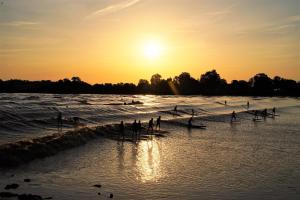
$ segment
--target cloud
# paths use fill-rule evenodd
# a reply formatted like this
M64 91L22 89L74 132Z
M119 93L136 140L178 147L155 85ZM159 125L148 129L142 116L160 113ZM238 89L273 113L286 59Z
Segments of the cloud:
M0 23L0 26L7 26L18 27L29 26L33 26L41 24L37 22L27 21L12 21L10 22L6 22Z
M117 12L132 6L140 2L142 0L125 0L127 1L117 4L110 5L106 7L96 11L87 16L86 15L86 19L90 19L99 16L107 15L108 14Z
M296 30L300 30L300 15L293 15L295 16L290 16L277 21L271 22L265 24L261 24L258 26L242 30L237 34L241 35L266 34L266 36L270 36L270 34L282 36L289 36L297 34Z
M286 21L293 23L295 23L300 22L300 15L293 15L295 16L291 16L286 19Z

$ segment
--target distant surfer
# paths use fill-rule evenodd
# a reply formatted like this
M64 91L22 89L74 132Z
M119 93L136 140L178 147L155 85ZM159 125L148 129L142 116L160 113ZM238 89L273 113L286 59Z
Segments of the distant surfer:
M122 120L119 126L120 132L123 139L124 141L125 133L124 135L125 126L124 128L124 123Z
M58 112L57 119L57 123L58 129L61 129L62 127L62 122L63 124L62 119L62 113L60 112Z
M195 114L194 109L192 109L192 118Z
M148 133L151 128L151 130L152 134L153 132L153 118L152 118L149 120L147 132Z
M79 117L73 117L73 121L75 126L78 126L80 124L79 121Z
M233 111L231 115L231 122L232 122L237 120L237 116L235 111Z
M258 116L258 112L259 111L255 110L254 115L254 120L258 120L259 119Z
M156 131L158 127L158 130L160 130L161 124L161 116L159 116L156 121Z
M227 101L225 99L224 104L227 105Z
M273 116L277 115L276 114L276 109L277 108L273 107L272 112Z
M250 107L250 104L248 100L247 103L247 111Z
M177 104L174 108L174 111L177 115Z
M136 133L137 135L137 123L135 119L132 125L133 135L133 137Z
M265 119L267 116L267 109L264 109L262 112L262 115Z
M142 125L140 119L139 122L137 124L137 130L139 137L141 134Z
M193 117L191 117L188 121L188 128L192 128L193 124L192 126Z

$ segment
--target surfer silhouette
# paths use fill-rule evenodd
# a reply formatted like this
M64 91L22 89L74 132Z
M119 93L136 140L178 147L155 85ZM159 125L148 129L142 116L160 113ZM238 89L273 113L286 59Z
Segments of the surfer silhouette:
M191 117L188 121L188 128L192 128L192 123L193 117Z
M125 126L124 128L124 123L122 120L119 126L121 135L124 141L125 136L124 132Z
M151 130L153 134L153 118L152 118L149 120L147 133L148 133L150 129L151 129Z
M231 122L232 122L237 120L237 116L235 111L233 111L231 115Z
M177 115L177 104L174 108L174 111Z
M161 117L160 115L157 119L156 124L156 130L158 127L160 131L161 123Z

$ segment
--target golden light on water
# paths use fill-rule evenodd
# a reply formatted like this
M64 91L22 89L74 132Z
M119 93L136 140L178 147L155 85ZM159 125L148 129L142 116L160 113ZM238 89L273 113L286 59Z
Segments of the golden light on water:
M153 141L141 141L138 145L138 153L137 157L138 157L137 161L138 175L138 179L139 179L143 182L148 182L150 181L155 182L162 178L162 172L160 166L161 159L160 154L159 145L157 141L155 140L151 140Z

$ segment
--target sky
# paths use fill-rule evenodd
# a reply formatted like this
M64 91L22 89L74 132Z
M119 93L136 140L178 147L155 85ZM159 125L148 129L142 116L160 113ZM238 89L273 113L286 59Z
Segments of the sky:
M0 0L0 79L55 80L77 76L89 83L120 82L130 82L137 83L139 79L150 79L151 75L158 73L165 78L173 77L183 72L189 72L193 77L198 78L208 70L216 69L219 74L229 82L234 79L242 79L246 80L258 73L262 72L268 74L271 78L277 75L300 81L300 0L294 0Z

